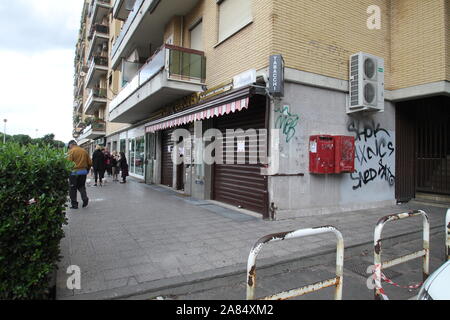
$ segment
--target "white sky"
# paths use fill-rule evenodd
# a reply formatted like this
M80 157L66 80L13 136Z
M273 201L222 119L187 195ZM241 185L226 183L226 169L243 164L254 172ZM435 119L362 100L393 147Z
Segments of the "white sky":
M6 134L27 134L33 138L38 137L51 133L55 133L55 139L68 142L72 137L73 83L74 70L73 65L75 50L82 10L84 0L0 0L0 64L0 132L4 131L4 124L3 119L7 119Z

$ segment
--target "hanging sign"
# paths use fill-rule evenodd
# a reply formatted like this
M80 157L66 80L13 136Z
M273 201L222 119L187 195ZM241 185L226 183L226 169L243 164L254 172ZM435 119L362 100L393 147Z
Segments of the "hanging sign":
M270 55L269 78L269 93L274 97L284 97L284 61L282 55Z

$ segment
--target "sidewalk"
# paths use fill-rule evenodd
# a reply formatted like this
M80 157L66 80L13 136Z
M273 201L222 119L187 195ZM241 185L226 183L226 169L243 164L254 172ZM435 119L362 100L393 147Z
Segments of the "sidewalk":
M153 290L195 283L200 280L241 273L246 270L246 263L251 247L260 237L273 233L332 224L342 232L346 248L372 243L374 229L378 219L385 215L416 209L425 210L429 215L432 230L440 227L444 233L445 208L419 204L406 204L371 210L365 210L321 216L305 217L280 221L267 221L204 201L192 200L160 186L149 186L133 181L124 185L110 182L103 187L88 187L89 205L86 209L68 210L67 214L69 223L65 228L66 237L61 242L62 260L59 264L57 279L57 299L107 299L132 297ZM258 258L258 267L334 252L335 248L334 234L318 236L270 244L264 248ZM384 238L397 236L419 231L422 227L422 217L415 217L387 224L383 232ZM72 264L81 268L81 290L69 290L66 285L67 277L66 270Z

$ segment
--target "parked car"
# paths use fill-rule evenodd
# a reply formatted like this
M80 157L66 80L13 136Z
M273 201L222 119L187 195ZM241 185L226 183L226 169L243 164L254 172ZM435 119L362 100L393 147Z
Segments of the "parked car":
M424 283L418 295L418 300L450 300L450 261L448 261L433 273L430 276Z

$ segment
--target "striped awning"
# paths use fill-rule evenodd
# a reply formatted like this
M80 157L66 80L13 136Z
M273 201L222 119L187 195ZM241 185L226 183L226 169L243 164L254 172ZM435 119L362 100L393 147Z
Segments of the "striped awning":
M152 124L146 127L146 132L150 133L170 128L187 124L195 121L199 121L205 119L209 119L214 117L218 117L223 115L232 113L243 110L248 108L249 104L249 97L241 99L232 102L217 106L208 108L204 110L198 111L188 114L177 117L176 116L170 119L162 119L159 123Z

